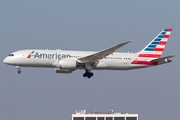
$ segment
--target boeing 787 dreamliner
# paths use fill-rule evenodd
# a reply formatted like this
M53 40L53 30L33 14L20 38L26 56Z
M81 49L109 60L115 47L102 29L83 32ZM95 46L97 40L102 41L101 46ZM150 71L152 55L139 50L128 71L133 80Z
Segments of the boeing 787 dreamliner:
M165 57L161 57L162 54L169 37L172 30L171 28L169 29L165 29L158 35L143 49L139 52L135 53L128 53L116 52L114 51L132 41L126 41L128 42L121 43L109 48L98 52L92 51L69 51L57 49L58 50L38 50L40 49L23 50L17 51L10 54L5 58L3 62L9 65L13 65L14 67L15 65L18 70L19 75L21 72L20 68L23 67L38 67L51 68L55 68L56 73L71 73L78 69L82 69L86 72L82 75L85 77L91 78L94 74L90 71L93 70L128 70L148 67L153 66L155 66L171 62L170 58L176 56L174 55L167 56Z

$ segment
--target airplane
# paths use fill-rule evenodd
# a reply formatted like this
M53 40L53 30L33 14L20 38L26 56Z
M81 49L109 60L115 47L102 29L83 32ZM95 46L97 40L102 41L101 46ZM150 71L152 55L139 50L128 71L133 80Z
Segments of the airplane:
M116 45L107 49L98 52L92 51L70 51L57 49L55 50L47 50L49 49L44 50L36 49L26 50L22 50L14 52L8 55L3 61L6 64L15 66L17 67L19 75L21 72L21 67L38 67L51 68L55 68L56 73L71 73L76 70L78 69L83 70L85 70L83 77L91 78L94 74L90 71L93 70L127 70L143 68L148 67L155 66L171 62L170 58L176 56L174 55L167 56L165 57L161 57L162 54L164 49L172 30L172 28L168 28L170 29L165 29L152 40L145 48L140 51L136 53L128 53L116 52L114 51L128 43L129 43L133 40L122 43Z

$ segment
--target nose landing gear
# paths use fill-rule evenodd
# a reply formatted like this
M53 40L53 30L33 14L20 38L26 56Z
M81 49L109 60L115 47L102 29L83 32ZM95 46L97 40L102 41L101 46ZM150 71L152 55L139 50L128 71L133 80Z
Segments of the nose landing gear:
M22 73L21 72L21 70L18 70L18 74Z
M87 77L90 78L94 75L89 69L89 71L85 70L87 71L83 74L83 77Z
M17 73L20 74L21 72L20 67L18 66L15 67L18 69Z

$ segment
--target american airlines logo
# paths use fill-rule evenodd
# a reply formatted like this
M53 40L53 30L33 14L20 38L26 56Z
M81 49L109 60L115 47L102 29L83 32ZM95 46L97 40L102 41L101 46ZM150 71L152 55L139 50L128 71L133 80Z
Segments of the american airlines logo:
M29 54L27 58L31 58L32 54L36 51L32 51L31 54Z
M59 53L52 54L40 53L40 55L37 51L34 56L33 54L35 51L32 51L31 54L29 54L27 58L31 58L33 55L35 59L36 58L49 59L59 59L70 58L70 54L57 54Z

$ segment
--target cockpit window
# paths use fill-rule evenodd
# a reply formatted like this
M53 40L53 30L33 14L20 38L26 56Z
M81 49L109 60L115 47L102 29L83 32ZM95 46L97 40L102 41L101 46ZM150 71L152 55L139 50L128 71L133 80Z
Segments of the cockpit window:
M14 56L14 54L10 54L7 56Z

